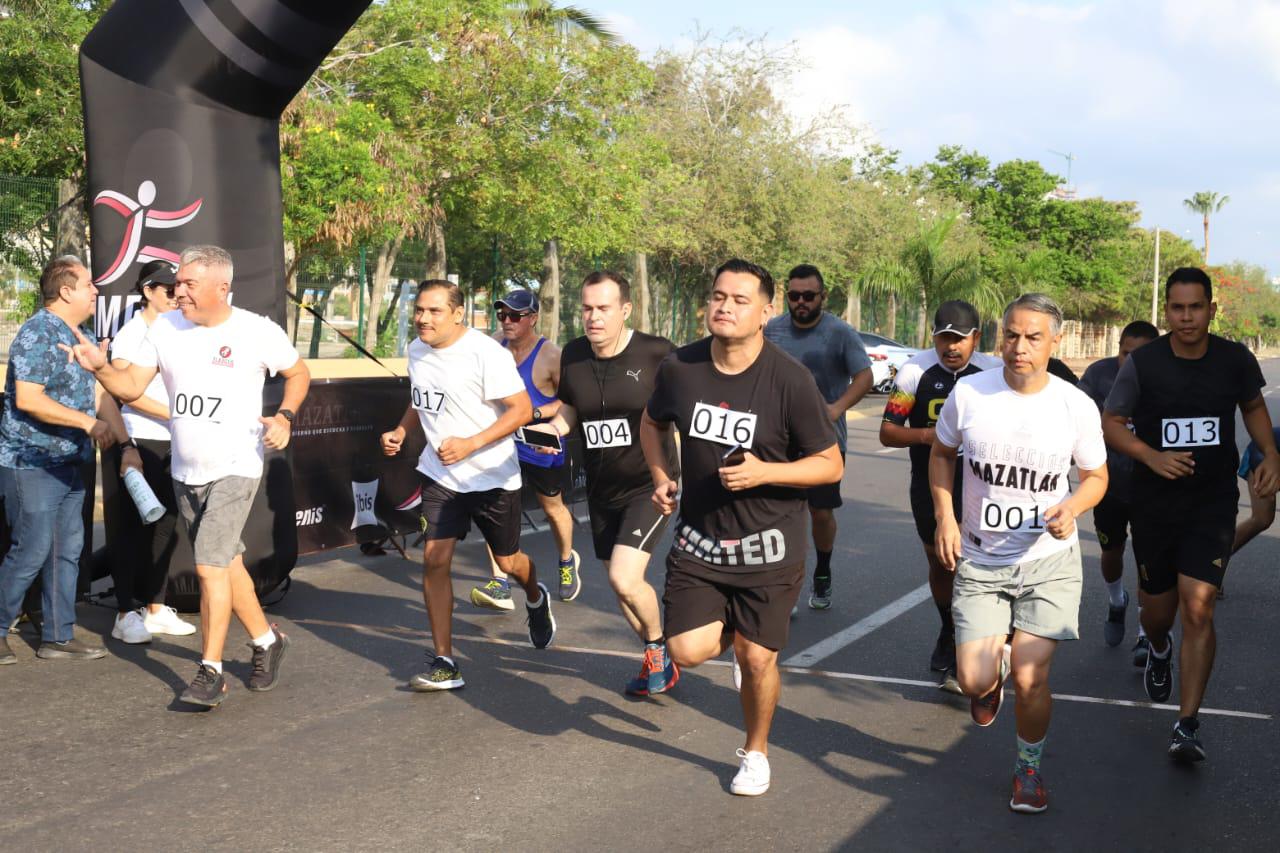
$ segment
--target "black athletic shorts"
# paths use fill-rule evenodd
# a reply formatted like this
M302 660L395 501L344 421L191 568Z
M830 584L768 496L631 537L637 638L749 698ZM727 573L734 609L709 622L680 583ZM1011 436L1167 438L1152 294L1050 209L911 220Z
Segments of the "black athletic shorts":
M431 540L463 538L474 522L496 557L510 556L518 552L521 527L521 504L519 491L498 488L479 492L456 492L423 475L422 480L422 511L427 523L426 539Z
M520 466L521 475L524 482L530 484L539 495L550 497L558 496L568 488L567 477L569 468L567 464L556 467L542 467L521 461Z
M653 503L650 493L645 492L617 508L588 501L588 506L594 551L598 560L609 560L615 545L624 545L649 553L661 538L670 517L662 515Z
M1141 590L1150 595L1157 595L1176 588L1178 575L1185 575L1221 587L1233 545L1235 522L1234 515L1219 514L1211 517L1184 516L1176 519L1146 519L1135 516L1130 519L1134 553L1138 568Z
M1093 524L1100 547L1103 551L1124 550L1131 519L1130 503L1126 500L1120 499L1107 494L1093 509Z
M806 495L809 507L816 509L834 509L842 506L841 481L807 488ZM844 463L845 455L841 454L842 470Z
M774 651L782 650L788 640L791 612L797 601L804 581L805 569L803 562L763 571L749 572L727 571L707 566L674 548L668 556L665 588L663 596L665 635L671 637L718 621L749 640Z
M932 496L927 478L922 480L912 477L909 492L911 509L917 532L922 544L932 548L935 542L936 528L936 521ZM957 475L953 490L953 510L958 523L961 519L963 503L962 478ZM963 463L957 461L957 469Z

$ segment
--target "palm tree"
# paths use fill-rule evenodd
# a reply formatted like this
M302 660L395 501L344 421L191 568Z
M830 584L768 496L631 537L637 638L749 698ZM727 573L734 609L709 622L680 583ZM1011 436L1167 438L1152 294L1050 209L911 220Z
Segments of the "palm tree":
M587 11L575 6L560 6L551 0L516 0L507 6L509 12L524 25L532 27L545 26L553 27L566 37L574 31L583 33L594 38L603 44L612 46L619 43L619 37L605 24L604 20Z
M1201 215L1203 219L1204 241L1204 262L1207 267L1209 260L1209 233L1210 215L1218 212L1230 199L1228 195L1223 195L1210 191L1197 192L1190 198L1183 201L1184 206L1190 211Z

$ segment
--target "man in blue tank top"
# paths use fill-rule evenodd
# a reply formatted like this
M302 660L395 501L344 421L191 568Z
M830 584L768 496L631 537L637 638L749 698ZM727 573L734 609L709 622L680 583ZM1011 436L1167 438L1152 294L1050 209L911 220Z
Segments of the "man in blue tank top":
M501 330L495 337L511 352L533 405L533 423L547 422L558 413L561 405L556 395L559 383L561 350L555 343L539 335L536 330L539 308L538 296L526 289L516 289L496 301L495 306ZM581 590L579 555L572 548L573 519L564 501L564 492L569 489L565 453L547 455L520 441L517 433L517 445L522 480L532 486L551 527L557 545L559 561L559 598L564 601L573 601ZM474 605L490 609L511 610L513 606L506 577L493 565L493 576L487 583L472 590L470 598Z

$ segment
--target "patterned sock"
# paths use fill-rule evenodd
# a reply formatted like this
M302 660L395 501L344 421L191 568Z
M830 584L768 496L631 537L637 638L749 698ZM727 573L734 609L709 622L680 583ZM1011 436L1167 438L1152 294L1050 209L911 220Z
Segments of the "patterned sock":
M1024 740L1019 735L1017 739L1018 755L1015 771L1028 767L1038 770L1040 766L1045 740L1041 738L1040 742L1030 743Z

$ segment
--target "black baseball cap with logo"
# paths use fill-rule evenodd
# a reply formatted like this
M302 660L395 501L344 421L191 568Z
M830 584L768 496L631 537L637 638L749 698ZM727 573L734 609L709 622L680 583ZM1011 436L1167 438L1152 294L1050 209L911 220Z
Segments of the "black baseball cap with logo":
M153 260L141 267L135 287L136 291L141 293L144 287L156 285L171 286L176 285L176 269L170 262L163 260Z
M980 319L977 309L968 302L961 300L951 300L940 305L935 313L932 334L936 336L940 334L951 334L962 337L969 336L980 328Z

